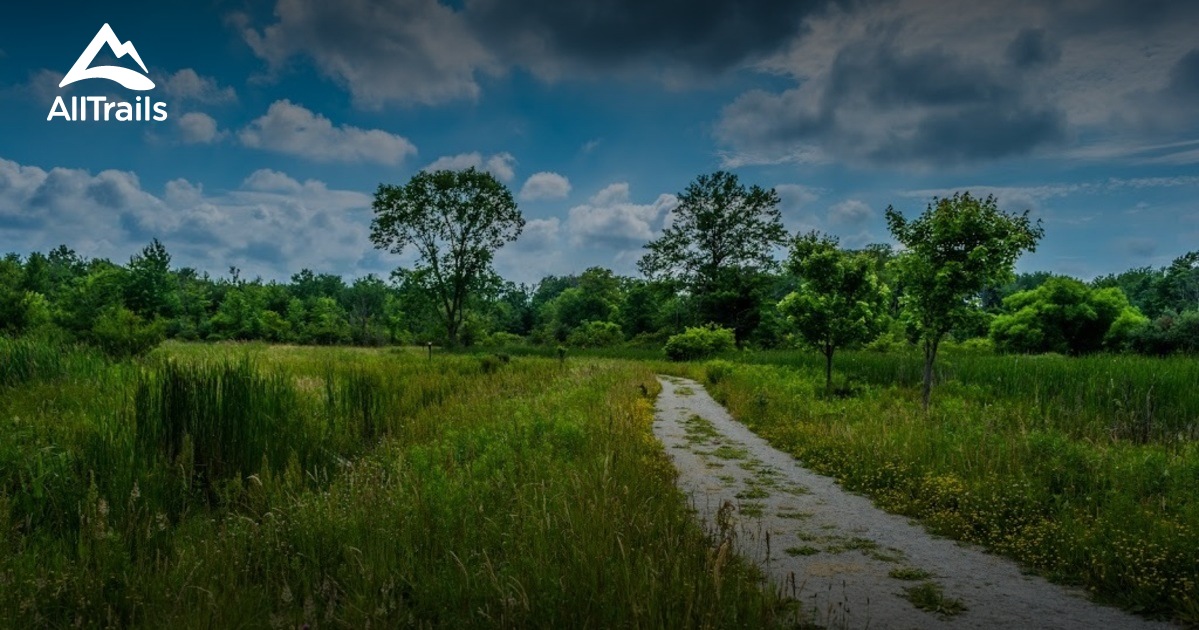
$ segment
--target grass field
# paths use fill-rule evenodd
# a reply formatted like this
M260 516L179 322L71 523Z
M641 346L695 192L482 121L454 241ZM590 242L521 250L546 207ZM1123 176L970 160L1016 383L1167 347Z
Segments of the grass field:
M729 552L729 541L699 530L674 484L674 472L649 430L656 383L647 367L627 362L450 356L429 359L412 351L168 344L144 362L111 364L88 352L0 340L0 589L0 622L12 627L133 625L147 627L331 626L750 627L775 625L792 617L791 606L761 588L760 577Z
M947 357L929 414L922 412L918 394L919 357L849 352L839 363L843 372L832 395L825 393L821 356L779 352L743 355L740 362L716 361L701 367L659 364L658 368L701 379L738 420L815 470L838 478L846 487L866 493L889 510L919 518L937 533L981 544L1057 581L1082 585L1100 599L1143 614L1199 624L1199 368L1195 359L1012 357L960 353Z
M307 348L257 345L167 344L142 361L114 363L86 350L0 339L0 622L12 626L116 625L204 627L330 625L764 627L794 623L794 606L763 588L758 574L729 553L728 532L702 532L692 519L650 425L655 371L700 378L741 422L812 467L947 536L982 544L1056 580L1085 586L1100 599L1152 616L1199 624L1199 361L1192 359L1008 357L950 351L944 355L930 413L920 410L918 356L856 352L839 354L835 392L824 392L822 356L798 352L738 353L710 363L665 363L650 351L574 353L564 361L532 351L474 356L396 349Z

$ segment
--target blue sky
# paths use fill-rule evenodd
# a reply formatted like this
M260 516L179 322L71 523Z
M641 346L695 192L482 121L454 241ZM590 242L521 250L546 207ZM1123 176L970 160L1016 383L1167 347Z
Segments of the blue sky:
M406 260L370 248L370 195L379 183L402 183L421 168L478 166L490 170L513 190L529 223L523 236L496 257L499 272L521 282L598 265L633 274L641 245L661 231L679 191L698 174L723 168L779 191L788 228L828 230L852 246L889 240L881 214L888 204L915 214L935 195L960 190L995 194L1005 210L1030 209L1045 222L1046 238L1019 266L1089 277L1141 265L1159 266L1199 244L1199 3L1120 0L955 3L948 0L823 0L804 2L558 0L438 2L434 0L225 2L58 3L7 9L0 38L0 251L44 251L63 242L83 254L124 260L152 238L163 240L180 265L282 279L303 267L350 276L388 272ZM55 96L97 95L131 102L137 94L102 78L57 85L104 23L136 47L157 86L147 94L168 104L169 120L155 123L46 121ZM129 59L102 55L95 61L133 67Z

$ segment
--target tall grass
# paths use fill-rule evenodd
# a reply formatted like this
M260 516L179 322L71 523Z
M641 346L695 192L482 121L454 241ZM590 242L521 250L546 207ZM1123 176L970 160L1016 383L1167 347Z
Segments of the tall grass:
M171 344L139 364L98 364L94 373L69 380L25 382L0 401L0 418L19 416L37 431L0 422L0 627L103 625L158 627L314 626L579 627L768 627L794 620L791 607L763 588L755 571L728 554L729 542L700 532L674 482L674 471L650 432L654 378L643 366L610 361L519 358L485 369L475 356L436 356L434 360L404 352L250 346L192 346Z
M1113 437L1143 442L1184 443L1199 439L1199 361L1185 357L1158 358L1127 355L1096 355L1083 357L1002 355L950 350L938 359L936 379L940 383L952 383L974 390L973 396L981 400L1019 401L1020 406L1031 413L1028 421L1059 430L1081 439L1109 439ZM872 385L910 387L922 382L922 357L910 352L883 353L851 350L838 355L836 368L844 376ZM728 357L740 362L810 369L819 367L824 358L815 353L795 351L742 352Z
M32 381L60 378L80 373L90 373L100 370L104 364L104 358L96 351L82 346L64 346L60 344L31 339L13 339L0 336L0 387L15 387Z
M1191 623L1199 622L1199 444L1190 439L1142 440L1107 430L1116 414L1107 400L1089 401L1075 396L1143 386L1189 399L1172 402L1175 410L1187 409L1197 394L1179 383L1195 366L1098 358L1068 363L1051 358L1039 373L1037 361L1002 358L960 358L958 377L943 384L928 415L921 411L917 387L893 385L851 388L842 396L825 396L819 366L715 364L706 374L712 393L742 422L813 469L837 477L846 487L866 492L887 509L920 518L934 531L1005 553L1058 581L1083 585L1101 599L1135 611ZM1021 368L1050 379L1022 398L1007 390L1012 381L1032 382ZM979 381L978 365L997 367L991 386ZM1056 418L1043 400L1056 399L1064 410ZM1186 421L1180 411L1174 423Z

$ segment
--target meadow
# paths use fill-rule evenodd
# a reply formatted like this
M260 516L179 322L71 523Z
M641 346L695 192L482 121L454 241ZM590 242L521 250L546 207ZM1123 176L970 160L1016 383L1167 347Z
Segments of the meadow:
M432 359L407 349L363 350L232 344L166 344L144 360L112 362L88 350L0 339L0 626L279 627L447 626L452 627L769 627L793 620L793 607L762 586L761 575L730 553L732 532L703 532L674 484L674 471L649 430L656 383L648 367L630 362L438 355Z
M926 415L919 402L920 358L904 351L839 353L834 389L825 391L822 356L798 351L737 352L709 362L671 363L652 350L572 351L561 361L554 349L512 348L496 353L426 355L425 349L320 348L255 344L165 344L144 359L113 361L85 348L0 339L0 625L166 626L497 626L770 627L797 623L795 605L765 587L758 572L729 553L731 531L704 531L694 522L667 458L650 431L656 372L698 378L742 422L807 465L946 536L984 546L1058 582L1081 585L1101 600L1153 617L1199 624L1199 361L1189 358L1001 356L949 348L940 364L932 407Z
M933 532L986 547L1056 581L1085 587L1095 598L1145 615L1192 624L1199 622L1199 361L1191 358L999 356L958 351L945 356L930 412L924 414L919 401L920 357L901 353L850 352L839 358L837 383L831 392L825 390L822 356L796 352L746 353L701 365L658 364L658 369L701 379L737 419L814 470L837 478L845 487L868 495L885 509L917 518Z

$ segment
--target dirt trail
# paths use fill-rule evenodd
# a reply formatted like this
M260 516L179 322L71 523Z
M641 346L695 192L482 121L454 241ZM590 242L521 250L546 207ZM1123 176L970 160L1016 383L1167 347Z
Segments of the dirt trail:
M1038 577L1026 575L1013 562L943 538L934 537L905 518L876 509L867 498L845 492L831 479L811 472L736 421L693 380L659 376L663 389L656 403L654 433L665 446L680 474L679 485L691 498L701 520L715 529L718 510L728 501L735 507L735 530L739 553L759 564L778 586L801 601L813 620L824 626L854 628L1170 628L1086 600L1080 591L1054 585ZM944 599L929 598L942 612L922 611L904 596L905 590L928 582L941 586ZM931 577L909 581L891 576L903 572L927 571ZM966 608L952 615L955 600Z

